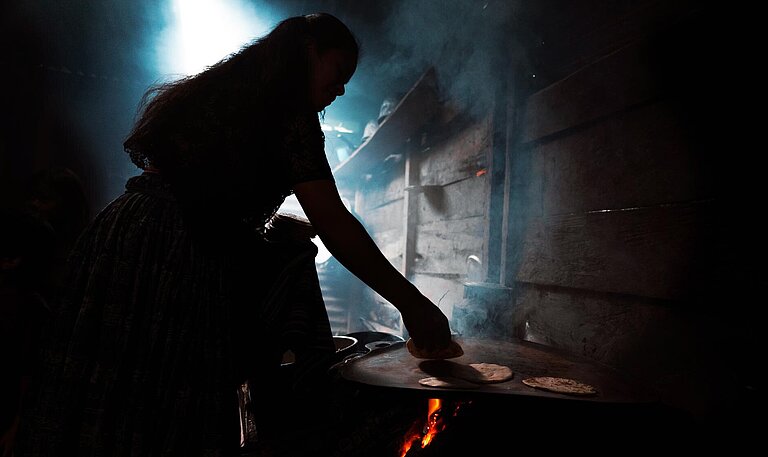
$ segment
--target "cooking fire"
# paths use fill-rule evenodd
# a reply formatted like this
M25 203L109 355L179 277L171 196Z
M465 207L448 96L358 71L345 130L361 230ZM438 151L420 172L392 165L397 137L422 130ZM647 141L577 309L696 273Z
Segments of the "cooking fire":
M405 457L416 442L419 443L421 449L425 448L433 441L437 434L445 430L449 422L448 418L457 416L459 411L467 402L450 402L440 399L433 398L428 400L428 406L426 420L421 418L416 420L406 433L401 447L399 457Z

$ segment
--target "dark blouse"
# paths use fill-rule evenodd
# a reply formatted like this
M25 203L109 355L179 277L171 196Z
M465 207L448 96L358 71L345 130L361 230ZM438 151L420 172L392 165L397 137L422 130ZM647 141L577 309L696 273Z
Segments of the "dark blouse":
M257 234L298 182L333 178L324 152L322 132L315 112L292 120L280 145L275 151L253 151L253 155L270 154L269 166L234 170L241 176L232 182L248 184L245 188L214 189L228 184L218 177L198 181L199 193L181 192L159 174L146 172L127 181L125 192L105 207L82 233L68 261L66 286L51 328L49 349L45 352L46 370L20 442L20 456L176 456L229 455L240 442L236 390L247 376L274 377L284 347L278 344L287 314L282 305L305 286L314 289L306 295L323 305L316 280L304 278L308 265L314 268L314 244L287 247L270 244ZM322 350L334 351L327 316L321 316L314 328L315 345ZM233 200L194 199L202 195ZM242 181L242 176L252 176L252 181Z

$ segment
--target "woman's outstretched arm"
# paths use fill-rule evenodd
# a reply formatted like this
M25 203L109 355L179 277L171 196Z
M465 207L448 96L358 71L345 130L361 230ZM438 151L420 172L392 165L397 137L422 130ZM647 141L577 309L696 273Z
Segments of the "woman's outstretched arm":
M330 180L316 180L297 184L294 188L294 192L305 213L328 250L341 264L394 306L400 312L409 335L419 347L429 351L445 348L450 344L451 339L448 320L439 308L426 297L388 261L362 225L347 209L342 202L334 182Z

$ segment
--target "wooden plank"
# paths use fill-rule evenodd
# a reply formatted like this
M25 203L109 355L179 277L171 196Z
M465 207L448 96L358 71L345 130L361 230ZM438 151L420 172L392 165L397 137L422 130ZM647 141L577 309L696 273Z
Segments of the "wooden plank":
M713 271L719 269L716 249L718 245L714 206L711 201L681 205L594 212L583 214L570 214L531 219L524 236L516 279L523 282L668 299L686 299L696 292L701 281L707 281Z
M639 297L584 293L580 290L541 287L524 283L518 287L513 311L507 312L511 333L526 340L563 349L573 354L588 357L607 364L621 363L622 357L626 356L630 345L636 344L647 325L660 319L669 318L673 309L651 304ZM653 338L664 338L660 333Z
M693 150L678 116L664 103L648 105L544 143L533 149L535 169L542 173L541 203L543 215L550 215L613 208L627 208L693 200L711 195L712 179L703 179L699 172L711 168L706 164L707 158Z
M394 229L371 232L372 238L383 254L391 263L397 267L399 267L402 259L403 248L401 226Z
M362 181L358 184L359 202L357 206L359 212L364 213L378 207L386 205L394 201L402 199L404 194L404 166L402 161L381 167L387 169L379 174L373 176L370 180Z
M440 221L458 220L473 217L483 217L487 209L487 189L488 181L487 174L453 183L444 187L426 187L416 195L419 214L419 223L429 223Z
M402 243L403 249L400 270L405 277L410 279L411 272L414 261L415 253L416 227L418 220L418 208L415 203L416 197L414 193L419 185L418 165L417 160L410 151L406 150L405 156L404 173L404 182L406 191L403 197L401 221L403 239Z
M514 303L504 308L506 314L501 318L509 323L513 334L520 338L565 350L573 354L588 357L615 368L643 382L651 389L659 392L663 403L690 411L719 408L743 394L743 381L753 369L751 363L733 363L733 355L752 350L744 341L740 325L725 325L720 312L716 314L695 313L646 300L639 297L579 293L579 291L519 284Z
M645 46L634 43L592 64L582 68L565 78L530 96L527 101L524 113L522 142L530 142L581 125L631 106L648 101L659 95L653 71L645 62Z
M397 153L410 138L414 134L425 124L431 120L440 108L434 68L429 68L420 78L398 104L393 111L379 126L376 132L352 153L349 158L335 167L333 173L337 180L344 181L352 181L359 180L378 166L390 155Z
M443 141L428 148L420 153L421 166L419 171L421 183L427 185L441 185L477 176L477 174L485 172L488 165L487 153L490 146L490 126L489 117L465 126ZM453 128L449 126L445 128Z
M455 220L438 220L428 223L419 225L416 243L417 260L414 264L414 273L449 274L467 275L467 258L471 255L481 256L483 251L483 216L477 216Z
M510 259L514 258L513 250L517 248L514 226L517 215L512 210L519 185L520 177L515 174L519 164L518 155L530 156L530 150L521 147L518 140L520 133L520 115L518 107L520 100L525 97L522 80L525 79L523 73L520 69L525 67L523 63L524 56L515 53L508 65L510 75L510 79L507 83L507 114L507 118L503 199L503 205L501 245L500 249L501 255L499 278L499 284L509 288L511 284ZM522 181L529 182L530 178L525 177Z
M537 1L530 11L533 16L527 19L530 28L539 31L536 35L537 42L529 45L527 59L531 67L535 69L536 78L529 78L529 84L540 88L562 78L595 59L613 52L629 43L647 38L649 31L659 31L672 28L680 28L682 33L692 33L689 26L681 23L697 9L713 8L714 4L689 0L678 1L646 0L627 2L606 2L602 0L591 0L567 3L556 1ZM579 14L588 10L590 14Z
M483 255L484 281L492 283L501 283L502 243L503 238L502 227L504 223L504 214L506 206L504 200L506 182L505 178L506 168L507 130L508 126L506 80L498 88L494 97L495 101L491 118L491 139L488 153L488 164L486 194L485 198L486 206L484 228L484 239L485 239Z
M376 232L390 230L396 230L402 233L402 221L403 199L392 201L385 205L369 209L360 214L360 219L369 231Z
M449 320L452 319L454 306L463 300L463 282L458 279L450 279L417 273L415 273L412 280L422 293L426 296L442 310Z
M531 144L528 145L518 145L513 156L509 175L510 197L508 201L510 207L508 211L510 215L510 233L515 233L515 227L525 224L525 219L529 217L539 217L543 215L542 206L542 196L546 178L543 169L544 162L536 156L536 151Z

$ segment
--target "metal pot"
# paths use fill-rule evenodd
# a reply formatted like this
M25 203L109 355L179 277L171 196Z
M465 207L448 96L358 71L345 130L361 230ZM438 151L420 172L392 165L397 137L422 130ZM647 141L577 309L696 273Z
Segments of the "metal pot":
M358 339L354 337L346 335L334 335L333 338L336 349L337 361L343 360L347 356L352 353L358 343ZM291 366L295 361L295 355L290 349L283 354L281 365L285 367Z
M350 354L351 354L358 343L358 339L354 337L346 335L334 335L333 337L336 350L337 360L343 359Z
M347 334L347 336L355 338L358 342L354 347L352 352L361 352L366 353L372 350L389 347L391 345L400 342L405 342L402 337L392 334L383 332L371 331L362 331Z

